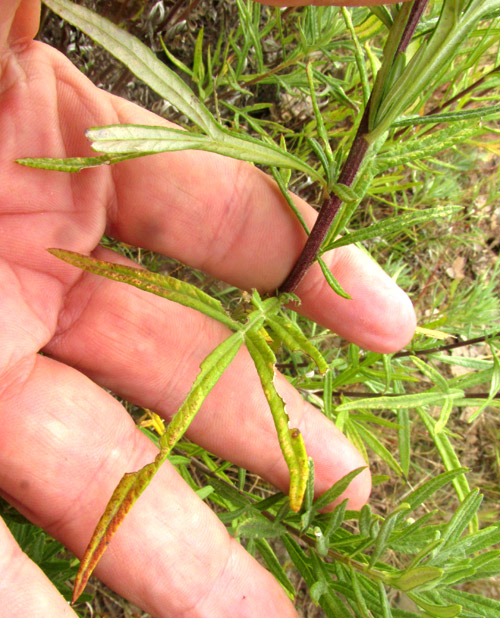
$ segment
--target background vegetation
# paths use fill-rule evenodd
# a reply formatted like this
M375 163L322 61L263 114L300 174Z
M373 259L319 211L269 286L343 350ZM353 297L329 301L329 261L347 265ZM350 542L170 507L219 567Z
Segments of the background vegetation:
M309 339L321 349L331 369L323 378L301 354L279 351L279 367L299 389L349 436L370 462L375 484L370 506L355 514L340 506L331 516L319 515L309 501L300 515L289 513L283 496L254 476L184 441L172 457L184 479L217 511L232 533L272 571L294 598L302 616L414 617L419 616L500 617L500 526L500 422L498 417L500 301L500 204L497 184L500 153L498 114L465 120L456 113L494 107L500 92L500 17L493 13L480 22L434 90L425 93L412 113L418 115L453 111L451 121L395 127L379 159L381 168L346 231L367 230L374 224L441 205L458 206L452 217L435 218L365 238L362 245L413 298L420 326L432 332L417 335L408 350L392 355L368 353L295 315L294 319ZM140 38L187 81L216 117L230 127L280 144L319 170L317 104L337 165L345 154L381 59L382 48L393 14L388 9L274 9L243 1L194 0L190 3L143 0L86 0L85 4ZM95 83L184 125L186 120L89 39L44 8L39 37L67 54ZM58 544L3 505L3 513L21 545L67 595L76 564ZM197 285L232 307L241 302L241 292L166 258L104 238L103 242L156 272L169 273ZM78 608L80 615L140 616L144 615L94 581ZM292 173L289 188L316 205L322 202L321 188L302 173ZM153 440L163 431L162 421L151 412L128 407ZM442 2L431 2L415 34L422 37L435 26Z

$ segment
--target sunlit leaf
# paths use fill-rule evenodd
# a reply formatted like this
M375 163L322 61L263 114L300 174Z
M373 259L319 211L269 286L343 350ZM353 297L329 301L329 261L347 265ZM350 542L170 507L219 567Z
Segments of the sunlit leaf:
M408 591L435 583L443 576L444 572L442 569L430 566L417 566L397 575L392 575L387 578L391 586L403 591Z
M224 311L221 303L195 286L175 278L169 276L151 272L140 268L105 261L74 252L60 249L48 249L51 254L81 269L116 281L125 283L183 305L197 310L221 322L234 330L240 326Z
M44 0L45 4L64 19L78 28L116 57L120 61L135 75L208 134L215 134L219 132L219 127L210 112L181 78L165 64L159 60L153 52L137 38L91 10L67 0Z
M328 284L334 292L343 298L347 299L351 299L351 297L342 287L338 281L333 275L331 271L322 258L318 256L317 261L320 266L324 276Z
M128 153L130 154L105 155L90 157L75 157L63 159L57 158L27 158L17 159L16 163L29 167L69 173L78 172L85 169L112 164L142 156L147 153Z
M301 507L306 488L309 471L308 460L302 435L299 430L288 426L289 419L285 409L285 405L274 384L276 359L271 349L262 336L252 330L245 334L245 342L254 362L261 381L264 393L270 407L276 428L281 449L288 467L290 475L290 508L297 512Z
M149 484L158 468L158 463L155 461L145 466L139 471L125 474L115 489L109 502L94 531L80 564L79 570L75 580L73 596L73 604L83 591L91 574L118 528L138 498Z
M148 154L193 149L207 151L238 159L271 166L296 169L322 183L322 178L314 169L297 157L270 143L257 140L248 136L236 136L221 128L216 134L206 135L163 126L133 125L122 124L88 129L86 135L91 142L92 148L99 152L110 154L116 154L143 153Z
M463 391L456 389L450 389L450 393L442 393L434 391L427 391L420 393L404 395L398 395L390 397L382 395L378 397L350 401L341 404L336 407L337 412L358 409L392 409L411 408L428 405L437 405L443 402L446 398L457 399L463 396Z
M310 358L314 360L320 372L325 373L328 369L328 365L323 356L316 346L309 341L302 332L299 327L286 316L282 315L279 319L274 317L267 317L266 323L285 345L291 350L299 350L307 354Z
M361 229L345 235L328 244L325 250L329 250L335 248L380 237L398 233L407 230L410 226L417 225L440 218L451 216L461 210L462 206L441 206L414 212L405 213L373 224L366 228Z

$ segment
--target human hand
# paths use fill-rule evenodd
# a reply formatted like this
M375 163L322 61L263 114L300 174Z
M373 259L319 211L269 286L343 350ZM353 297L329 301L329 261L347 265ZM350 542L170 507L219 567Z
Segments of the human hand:
M0 244L0 493L24 514L81 556L111 493L124 472L134 470L151 461L157 453L117 401L102 386L169 419L184 398L197 373L201 361L227 334L223 327L196 312L126 286L77 271L47 253L47 247L60 247L113 260L124 259L97 246L104 232L124 242L161 252L241 287L273 290L284 280L304 244L304 235L273 182L253 166L202 152L171 153L69 175L19 167L14 160L27 155L61 157L90 154L83 131L90 126L118 123L163 124L158 117L94 87L66 58L46 45L31 40L38 26L39 0L3 0L0 6ZM122 524L95 573L112 588L155 616L296 616L295 611L276 581L246 553L167 462ZM413 335L415 320L410 300L369 258L351 246L324 257L353 300L345 301L331 292L318 268L313 267L298 289L304 314L362 346L385 353L402 347ZM242 350L216 386L190 428L189 437L211 451L257 473L286 492L289 475L279 449L273 423L253 365ZM277 381L294 426L301 428L309 454L314 460L318 495L364 460L321 412L306 403L284 378ZM4 527L0 529L0 595L6 616L55 617L75 615L42 574L17 548ZM351 508L360 508L370 492L369 472L363 472L347 490ZM297 203L310 226L315 218L314 210L297 197Z

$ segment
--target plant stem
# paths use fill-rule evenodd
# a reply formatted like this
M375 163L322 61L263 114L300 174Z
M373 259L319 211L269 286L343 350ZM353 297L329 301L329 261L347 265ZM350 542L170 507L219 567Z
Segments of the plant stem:
M413 5L405 28L397 49L396 55L405 52L411 40L422 15L428 3L428 0L415 0Z
M293 293L316 259L322 244L341 205L342 201L339 197L332 193L324 201L315 224L301 253L291 271L279 289L277 293ZM370 143L367 137L369 133L369 121L372 97L370 95L348 156L343 166L337 182L346 186L351 186L367 153ZM412 7L398 45L396 55L404 53L410 42L421 17L429 0L414 0Z
M399 358L409 356L418 356L441 352L482 342L488 339L497 337L500 333L500 330L499 332L470 339L464 341L460 341L424 350L410 351L404 350L393 355L393 358Z
M286 279L280 288L278 293L293 293L315 260L322 243L326 236L334 218L337 213L342 202L340 198L332 193L324 201L315 224L297 261ZM370 106L368 102L362 117L350 151L339 176L338 183L350 187L353 182L370 145L366 137L368 130L368 119Z

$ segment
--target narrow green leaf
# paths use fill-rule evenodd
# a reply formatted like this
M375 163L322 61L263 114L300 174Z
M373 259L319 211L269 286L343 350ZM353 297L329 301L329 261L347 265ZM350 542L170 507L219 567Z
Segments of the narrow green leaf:
M78 28L122 62L135 75L144 82L154 91L164 98L194 123L209 134L217 134L220 129L210 112L181 78L156 57L154 53L138 39L89 9L65 0L44 0L45 4L57 14L70 23Z
M336 407L336 411L346 411L358 409L390 409L413 408L428 405L437 405L443 402L447 398L457 399L463 396L463 392L457 389L451 389L448 394L432 391L427 391L420 393L390 397L386 396L364 399L342 403Z
M315 580L311 566L310 561L300 546L290 535L286 534L282 538L283 543L293 563L310 588L312 586Z
M370 613L363 595L358 578L356 571L351 567L349 569L350 575L350 579L352 587L356 601L358 611L361 618L370 618Z
M377 584L379 596L379 600L380 606L382 610L382 614L381 618L393 618L393 615L391 609L389 600L386 593L384 584L380 581L378 581Z
M363 104L367 106L370 96L370 87L366 67L366 62L364 57L362 48L353 25L350 12L347 8L343 7L341 9L344 20L348 30L349 30L354 46L354 54L358 71L359 72L363 95Z
M416 567L397 575L390 575L388 578L388 583L392 586L400 590L407 592L423 586L431 585L436 583L440 580L444 573L442 569L430 566L418 566Z
M76 157L63 159L55 158L24 158L16 160L16 163L29 167L71 173L78 172L84 169L96 167L107 164L112 164L142 156L148 153L142 153L138 154L132 153L133 154L104 155L93 157Z
M236 534L241 537L258 539L273 538L281 536L286 532L286 528L282 525L278 523L269 521L267 518L261 516L259 517L253 517L242 522L236 529Z
M403 476L403 471L400 465L389 450L386 448L373 432L369 431L363 424L353 421L351 421L356 427L358 433L363 441L398 475Z
M336 195L340 199L344 202L349 203L356 203L360 200L362 196L358 195L352 188L340 183L336 183L329 187L330 191Z
M146 488L157 471L160 464L155 460L138 471L124 475L115 489L94 531L80 564L78 573L75 580L72 603L75 603L84 590L90 576L118 528L138 498Z
M500 544L500 524L496 524L487 527L459 539L454 545L457 551L465 553L472 554L488 549L494 545Z
M441 410L439 418L435 425L435 433L441 433L445 428L449 419L451 412L453 408L453 403L451 399L446 399L443 404Z
M392 16L390 12L387 7L383 6L371 6L369 10L372 13L377 16L378 19L390 30L392 26L393 22Z
M315 475L314 466L314 462L309 457L309 472L307 484L305 493L304 498L304 511L301 518L301 528L304 532L309 526L310 522L312 518L312 509L314 498Z
M454 480L457 476L462 475L467 469L459 467L443 473L431 478L424 483L405 497L405 502L410 504L412 511L423 504L426 500L443 487Z
M202 27L199 31L196 40L194 49L193 68L193 78L196 83L201 87L205 76L205 67L204 67L202 54L203 44L204 28Z
M255 540L256 547L264 560L268 569L282 586L289 597L293 601L296 594L295 589L278 559L275 553L269 544L265 539L259 538Z
M418 595L409 595L415 603L429 614L435 618L454 618L460 614L463 606L457 604L449 605L437 605L426 601Z
M325 415L329 420L333 420L333 409L332 411L333 403L333 390L332 386L333 378L333 369L329 369L326 373L324 377L323 388L323 411Z
M411 429L409 413L408 409L397 409L398 431L398 447L400 464L405 478L408 478L410 466L411 452Z
M369 504L365 504L360 511L358 523L361 536L369 537L372 523L373 519L373 515L371 507Z
M332 174L332 166L323 148L317 140L313 137L307 136L307 142L313 151L318 158L321 164L327 181L327 185L329 186L333 183Z
M408 503L402 503L391 513L385 518L376 539L370 560L370 567L374 566L379 558L385 550L389 542L390 537L401 516L411 508Z
M288 427L289 419L285 409L285 405L274 385L276 359L271 349L262 336L251 329L245 333L245 342L254 362L267 400L273 417L278 436L279 443L290 473L290 508L297 512L301 507L306 488L309 471L308 460L302 435L298 429Z
M312 66L309 62L306 65L306 74L308 81L311 100L316 121L318 135L323 143L325 157L327 161L322 161L327 178L330 176L330 171L333 166L333 154L331 148L327 130L324 123L322 115L317 102Z
M403 117L396 120L392 123L392 128L396 128L408 126L455 122L462 122L467 120L476 119L482 120L500 114L500 104L496 105L486 106L470 110L464 110L448 112L443 112L429 115L419 116L421 115Z
M200 371L193 385L184 401L170 422L165 432L160 439L161 452L166 456L185 432L208 394L236 355L243 343L244 335L239 330L227 338L212 351L203 361L200 366Z
M435 369L428 363L416 356L411 356L410 359L413 363L420 371L420 372L430 380L437 386L439 390L445 393L449 392L449 387L448 383L444 377Z
M334 292L340 296L346 299L351 299L351 296L346 292L345 292L324 261L321 257L317 257L317 260L320 266L324 276L327 282Z
M287 203L298 220L303 228L307 235L310 233L309 229L304 219L302 214L297 207L294 202L292 197L287 189L287 185L284 180L279 170L275 167L271 167L271 171L273 176L279 187L281 192Z
M194 309L224 324L233 330L239 329L240 325L231 318L224 310L221 303L196 287L192 285L169 276L154 273L138 268L105 261L74 252L60 249L48 249L51 254L81 269L116 281L125 283L183 305Z
M447 471L462 469L460 462L447 435L443 432L436 435L435 428L436 421L421 407L417 407L417 412L424 423L429 433L432 437ZM462 502L470 492L470 490L466 475L463 472L455 477L452 481L459 498ZM477 531L478 525L478 521L477 516L473 520L472 525Z
M439 557L439 555L446 547L459 539L465 529L477 513L483 498L478 489L475 489L467 496L456 510L448 523L442 532L442 544L432 558L431 563L434 563Z
M472 615L490 618L500 618L500 601L489 598L478 594L473 594L465 591L453 589L449 587L441 590L440 595L445 599L451 602L455 602L461 605L464 609L469 611Z
M421 161L465 141L478 134L481 130L476 123L472 124L469 122L465 123L457 123L443 129L439 133L439 138L433 133L427 136L423 136L418 135L411 139L405 140L398 143L391 143L389 149L378 154L375 164L378 173L382 173L388 169L394 167L404 165L413 161Z
M326 507L342 495L348 487L354 478L356 478L367 467L360 467L353 470L344 476L316 500L313 507L316 512Z
M207 135L161 126L137 125L126 124L92 128L86 131L87 138L92 142L92 148L97 151L110 154L137 153L145 153L149 154L194 149L217 153L226 156L264 165L295 169L304 173L320 183L324 182L320 174L310 166L299 158L268 142L260 141L249 136L235 135L224 129L219 129L214 133Z
M266 319L266 323L285 345L291 350L300 350L313 359L321 373L325 373L328 369L328 365L318 348L308 340L300 329L298 325L293 322L286 315L282 315L279 319L271 316Z
M325 250L330 250L339 247L376 238L398 233L403 231L407 231L409 227L422 224L440 218L451 216L461 210L461 206L441 206L427 209L415 212L410 212L375 223L367 227L345 235L328 244Z

